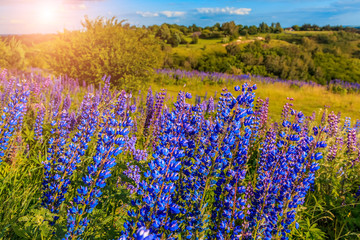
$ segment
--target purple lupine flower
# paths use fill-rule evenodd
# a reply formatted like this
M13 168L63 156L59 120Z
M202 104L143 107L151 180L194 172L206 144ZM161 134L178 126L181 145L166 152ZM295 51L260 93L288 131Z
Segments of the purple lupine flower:
M1 136L0 141L0 162L2 161L8 148L9 143L11 138L16 130L18 129L18 125L24 113L24 109L27 103L29 95L30 95L30 91L24 88L24 86L17 86L20 88L16 88L14 92L10 95L9 100L7 107L3 107L1 117L0 124L1 128L0 135Z
M282 111L282 120L285 121L288 119L289 115L289 114L292 110L292 108L290 108L294 105L293 104L288 102L286 103L285 104ZM287 98L287 100L291 101L294 99L290 98Z
M207 111L208 112L214 112L215 110L215 105L213 97L210 97L208 102Z
M326 121L327 110L328 106L325 105L324 108L321 120L321 124L324 125Z
M357 148L356 147L357 142L356 133L356 129L354 128L350 129L349 129L347 133L347 148L348 152L352 152L356 151Z
M136 165L131 165L128 163L127 162L128 170L124 171L124 174L129 178L133 180L135 184L135 186L131 184L129 184L126 186L129 191L130 189L130 194L132 194L138 191L139 187L140 179L141 177L140 172L140 168Z
M329 132L330 136L335 136L338 132L338 126L340 118L339 120L337 116L337 115L334 114L334 112L331 112L328 117L329 128Z
M154 112L154 98L152 93L152 89L150 88L149 88L147 96L146 107L146 117L144 127L144 135L146 136L148 133L151 122Z
M45 112L45 108L42 104L40 105L39 103L38 107L38 111L35 123L35 130L34 128L35 135L35 139L40 140L42 137L43 129L43 125Z
M71 104L71 99L70 94L67 94L67 95L64 101L62 110L68 112L70 108Z

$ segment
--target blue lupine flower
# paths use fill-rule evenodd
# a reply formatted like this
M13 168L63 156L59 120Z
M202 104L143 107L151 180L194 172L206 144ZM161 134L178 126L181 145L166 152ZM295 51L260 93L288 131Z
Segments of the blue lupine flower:
M35 139L40 140L42 138L43 130L43 126L45 111L45 107L42 105L40 105L39 108L37 117L36 117L34 133L35 131Z
M102 129L99 134L97 143L96 154L93 158L93 163L87 168L87 172L83 179L83 185L78 188L76 197L74 199L74 204L68 211L68 231L66 235L67 239L74 238L83 234L90 220L86 216L91 213L98 204L102 194L101 189L105 187L107 178L111 177L111 169L116 165L116 161L115 157L122 152L125 144L124 138L126 137L129 132L128 128L131 126L131 119L127 119L122 122L117 121L115 118L115 114L111 113L105 111L101 117L102 121L101 125Z
M81 159L88 147L88 144L95 132L99 114L97 110L97 104L91 101L90 97L86 96L84 99L79 125L77 126L78 132L71 138L71 142L66 150L66 146L67 143L65 138L69 127L68 115L66 111L62 112L61 117L57 131L59 137L55 142L52 137L49 141L50 147L48 150L49 155L47 161L43 163L45 168L45 178L43 182L43 197L42 205L54 213L58 213L60 206L65 200L65 196L71 183L71 178L74 172L81 161ZM56 222L56 216L52 224Z
M10 93L9 103L8 101L7 107L4 107L3 110L0 123L1 127L0 136L1 134L0 143L0 162L4 159L5 153L8 149L8 145L15 131L19 129L20 123L25 112L24 110L26 107L27 101L30 94L30 91L26 89L26 86L19 85L11 95Z

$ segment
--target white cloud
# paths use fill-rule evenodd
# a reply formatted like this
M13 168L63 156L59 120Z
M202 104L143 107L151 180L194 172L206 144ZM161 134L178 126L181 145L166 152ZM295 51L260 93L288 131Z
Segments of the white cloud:
M10 22L12 24L21 24L24 22L22 20L16 19L11 19Z
M78 5L79 9L87 9L86 5L84 4L80 4Z
M186 14L185 12L175 11L164 11L160 12L162 15L166 15L165 16L170 18L171 17L180 17L185 15Z
M141 15L143 17L158 17L159 15L159 13L153 12L145 12L137 11L136 14Z
M170 11L152 12L147 12L137 11L136 14L141 15L143 17L159 17L160 15L165 16L169 18L174 17L180 17L185 15L186 14L185 12L175 11Z
M222 14L239 15L248 15L252 9L248 8L241 8L229 7L226 7L222 8L199 8L196 10L200 13L207 14Z

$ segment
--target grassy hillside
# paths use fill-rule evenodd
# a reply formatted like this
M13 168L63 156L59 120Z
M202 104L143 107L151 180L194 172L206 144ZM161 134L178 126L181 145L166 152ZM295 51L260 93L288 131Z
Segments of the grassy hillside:
M310 80L323 84L335 79L341 79L350 82L360 82L360 35L356 33L332 31L296 31L292 32L286 31L282 33L262 33L237 37L228 43L229 38L204 39L199 38L195 44L191 44L192 39L189 35L183 38L189 43L185 44L181 44L176 47L167 47L168 57L165 61L164 68L179 68L189 70L197 70L211 72L219 72L251 74L287 79Z
M326 106L328 112L334 111L336 113L341 112L345 116L351 117L354 121L360 118L360 95L356 94L336 94L329 91L324 87L314 86L304 86L300 88L295 88L283 83L266 84L258 82L255 79L254 81L258 86L256 93L257 97L264 99L269 98L269 115L274 121L278 121L280 117L280 114L285 103L288 102L287 98L292 98L294 99L293 103L295 108L304 112L305 115L310 116L315 110L317 117L321 116ZM157 83L152 85L153 91L161 91L159 90L166 87L168 94L175 99L180 90L192 93L194 97L197 95L202 97L202 100L207 94L207 98L216 94L217 100L220 95L219 91L220 87L216 85L195 85L189 84L180 86L178 85L165 85ZM233 90L234 86L242 84L240 83L236 84L225 84L221 85L222 88L226 87L229 89ZM191 100L195 101L195 97Z

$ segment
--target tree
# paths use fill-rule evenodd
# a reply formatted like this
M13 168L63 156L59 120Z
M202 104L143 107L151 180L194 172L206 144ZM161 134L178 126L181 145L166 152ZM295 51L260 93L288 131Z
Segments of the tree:
M265 22L262 22L259 26L259 32L264 33L269 33L270 32L270 28L269 27Z
M265 38L265 42L268 43L270 43L271 39L271 38L270 34L267 34Z
M217 31L221 30L221 26L220 23L216 23L216 25L215 23L211 29L213 31Z
M275 33L282 33L283 32L283 28L281 26L279 22L277 22L275 26Z
M176 47L180 44L181 40L181 38L178 33L174 32L175 33L172 33L171 37L168 41L169 45L170 43L172 47Z
M300 31L300 27L297 25L293 25L292 27L294 31Z
M198 43L198 39L199 39L198 35L194 34L193 33L192 38L191 44L197 44Z
M254 25L250 26L250 27L248 31L248 34L253 35L257 34L258 32L258 28Z
M300 29L300 30L305 31L311 31L312 29L312 28L311 24L303 24Z
M226 48L227 53L230 55L236 56L237 55L241 52L241 50L240 46L235 43L231 43L227 45Z
M238 31L239 27L236 25L234 21L230 21L232 22L226 22L222 24L221 28L224 32L224 34L229 36L234 39L238 37Z
M6 68L14 70L24 70L26 65L26 63L25 54L26 54L24 45L13 37L9 40L5 41L0 40L0 67L2 68Z
M49 63L50 67L57 74L66 74L81 81L83 80L90 84L98 84L104 75L111 75L111 79L112 85L120 88L131 89L137 89L145 87L154 68L159 68L162 64L163 59L159 41L148 32L142 29L132 29L122 25L124 21L119 22L114 18L107 20L102 18L98 18L92 21L87 18L82 24L85 30L81 31L65 31L58 36L50 50Z
M161 39L165 41L170 39L171 37L171 33L169 27L168 28L167 24L162 24L160 28L157 32L155 36L160 38Z

